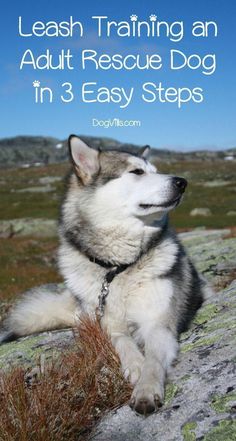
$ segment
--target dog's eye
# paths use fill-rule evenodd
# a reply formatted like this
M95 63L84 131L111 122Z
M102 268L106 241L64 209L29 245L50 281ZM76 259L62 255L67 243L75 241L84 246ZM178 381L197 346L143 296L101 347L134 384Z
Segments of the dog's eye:
M134 173L132 174L140 175L144 174L144 170L140 169L135 169L133 170L132 170L128 173Z

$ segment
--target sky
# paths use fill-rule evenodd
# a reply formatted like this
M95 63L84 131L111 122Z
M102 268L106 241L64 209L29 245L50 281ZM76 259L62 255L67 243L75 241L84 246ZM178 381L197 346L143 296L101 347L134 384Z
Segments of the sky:
M36 2L22 0L13 4L9 2L1 2L2 19L0 28L2 48L0 78L0 101L1 105L0 138L21 135L33 135L52 136L63 140L72 133L113 138L124 142L178 150L215 149L236 147L235 121L236 113L236 2L232 0L148 0L144 1L124 0L117 2L109 0L96 1L60 0L40 0ZM91 16L107 16L109 21L132 23L129 16L136 15L138 20L150 22L149 16L156 15L156 21L165 21L169 24L178 21L184 21L184 36L179 42L172 41L162 28L160 37L119 37L113 25L110 38L106 37L104 20L103 35L98 38L97 21ZM96 69L94 62L87 61L85 71L81 67L81 52L88 49L97 51L97 56L104 54L112 55L119 54L123 57L129 54L140 55L142 61L146 55L158 54L162 59L162 69L132 70ZM34 23L38 21L45 23L52 21L58 22L69 21L70 17L83 24L83 37L74 29L73 37L24 37L19 35L19 17L22 17L21 33L30 34ZM147 99L154 98L154 85L158 86L161 81L164 92L169 88L177 89L186 87L190 90L201 87L204 98L201 103L196 103L192 100L178 108L177 102L160 102L158 94L154 102L145 102L142 98L142 93ZM216 54L216 70L210 75L204 75L202 65L197 69L184 68L176 70L170 70L170 50L178 50L187 56L198 53L201 61L207 54ZM26 62L20 70L20 64L26 51L30 49L35 59L49 50L54 67L57 63L60 52L70 50L73 57L70 64L74 69L35 70ZM133 87L133 93L130 104L123 108L119 106L125 104L125 99L121 91L121 103L82 102L82 86L86 83L96 83L85 87L92 92L86 95L86 99L98 99L98 89L104 87L110 92L113 87L123 90L128 96ZM215 21L219 30L216 38L211 31L208 37L192 37L192 24L197 21ZM140 121L140 127L108 127L93 125L93 119L102 123L115 118L124 121ZM41 88L51 88L53 100L49 102L49 92L44 92L44 103L35 102L36 93L41 92L32 85L35 80L39 81ZM67 86L61 86L66 82L72 85L74 99L67 103L61 101L61 95L69 98L71 94L65 92ZM144 83L153 83L150 87L153 92L145 92L142 88ZM181 62L175 52L174 66ZM212 59L208 58L208 66Z

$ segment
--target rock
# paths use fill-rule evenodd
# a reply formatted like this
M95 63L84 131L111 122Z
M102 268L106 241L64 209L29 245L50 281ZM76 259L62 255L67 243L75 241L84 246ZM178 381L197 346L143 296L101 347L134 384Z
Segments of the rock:
M49 219L35 218L22 218L20 219L15 219L3 221L0 221L0 237L5 238L16 236L30 236L32 235L36 237L53 237L57 236L57 221Z
M43 177L39 178L39 183L43 185L53 184L54 183L62 181L62 178L59 176L45 176L47 177Z
M236 264L236 238L227 238L230 230L216 230L208 231L210 230L203 231L195 230L195 232L183 233L180 236L186 248L191 256L199 271L213 284L217 287L226 286L230 279L232 280L235 274Z
M228 238L230 230L202 230L198 229L188 233L182 233L180 236L197 267L209 281L220 286L227 282L228 286L215 294L211 294L195 318L190 330L181 336L181 349L177 363L170 374L166 388L165 401L163 408L157 413L145 418L135 414L127 405L106 415L92 433L93 441L214 441L235 441L236 423L234 419L236 402L235 353L236 280L232 281L235 274L236 252L236 238ZM26 365L30 370L31 377L35 376L35 368L39 359L41 364L46 363L54 354L59 357L64 348L73 345L73 335L70 329L61 331L47 332L34 336L27 337L0 347L0 368L9 370L12 365ZM45 286L44 289L60 293L63 288L63 284Z
M165 404L159 413L150 416L146 419L137 415L126 406L107 415L97 427L92 437L93 441L154 441L235 441L236 422L234 422L236 399L235 362L235 351L234 346L236 326L235 322L236 308L236 279L224 290L219 292L208 299L196 317L190 330L181 336L181 350L177 364L173 369L169 378L166 390ZM191 232L179 234L196 265L204 274L208 280L217 284L222 282L230 271L236 267L236 238L223 239L229 235L230 230L203 230L197 229Z
M236 211L234 210L230 210L232 211L229 211L225 214L228 216L236 216Z
M70 346L74 342L73 331L70 329L63 329L61 330L53 331L41 333L42 334L22 338L16 341L0 346L0 370L7 371L15 366L31 367L37 364L38 360L42 355L46 355L46 362L58 356L62 351Z
M208 208L196 208L192 210L191 209L190 216L202 216L207 217L212 215L211 210Z
M93 441L160 441L194 441L198 440L211 441L231 441L235 440L236 421L234 421L236 401L235 358L235 350L234 343L235 339L236 291L236 280L228 288L209 299L196 317L190 331L182 335L181 342L181 350L178 362L170 375L166 389L165 404L159 412L150 416L146 419L137 415L127 406L111 413L103 419L96 429L95 433L92 437Z
M45 193L52 192L56 190L54 186L53 188L50 184L42 186L28 187L17 190L14 190L14 192L19 193Z
M218 180L213 180L211 181L207 181L200 185L202 185L202 186L210 188L219 187L225 186L230 184L230 181Z
M74 341L73 333L71 329L64 329L55 331L39 333L41 334L21 338L16 341L6 344L0 346L0 370L8 371L12 367L22 365L28 368L30 367L34 368L38 361L39 357L45 356L46 360L47 361L58 356L64 349L69 347ZM60 294L65 288L64 284L48 284L40 287L43 292L51 292ZM26 292L30 295L31 290Z
M200 243L205 243L206 239L212 241L210 242L215 242L216 239L221 239L225 237L230 235L231 231L230 229L226 229L214 230L215 229L210 230L206 230L205 227L199 227L189 232L180 233L179 236L182 241L186 244L191 246L192 245L194 246Z

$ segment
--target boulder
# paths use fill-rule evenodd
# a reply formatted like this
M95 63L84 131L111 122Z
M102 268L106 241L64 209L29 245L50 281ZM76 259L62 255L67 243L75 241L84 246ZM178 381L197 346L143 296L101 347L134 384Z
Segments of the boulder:
M208 217L212 215L211 210L208 208L194 208L192 211L191 209L190 216L201 216Z
M17 190L14 191L17 193L45 193L54 192L56 189L49 184L48 185L40 186L28 187Z
M39 218L22 218L18 219L12 219L8 220L0 221L0 237L5 238L16 236L23 236L46 237L53 237L57 236L57 223L55 220Z
M230 181L224 180L210 180L212 181L207 181L202 184L205 187L212 188L217 187L221 187L226 186L230 184Z
M178 361L170 375L166 388L166 394L164 406L159 412L146 418L136 415L127 405L105 417L96 429L93 441L160 441L231 441L235 440L236 421L234 420L236 405L235 354L236 280L228 288L215 295L207 301L196 317L191 329L181 337L181 349Z
M236 404L235 355L236 280L231 279L235 277L236 261L236 238L229 238L229 230L216 230L210 231L197 229L191 232L179 234L196 265L212 285L221 286L228 285L225 289L212 294L206 301L194 320L190 330L181 336L179 359L168 379L164 407L157 413L145 418L135 414L127 405L107 415L96 428L92 436L93 441L191 441L235 441L236 425L235 416Z

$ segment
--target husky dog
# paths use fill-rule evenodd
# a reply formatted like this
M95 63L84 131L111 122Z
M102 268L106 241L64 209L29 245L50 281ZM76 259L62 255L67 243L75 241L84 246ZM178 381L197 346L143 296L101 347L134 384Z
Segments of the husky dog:
M184 178L158 173L156 169L147 159L148 148L144 148L139 155L115 151L97 151L91 148L73 134L69 139L69 150L73 168L68 180L68 189L62 206L59 230L60 235L59 264L60 270L65 279L67 289L60 295L37 292L32 296L26 296L12 310L6 324L7 330L2 340L46 330L75 325L83 312L92 316L98 311L102 327L106 329L119 356L124 374L134 386L130 404L135 411L146 415L156 411L163 401L165 377L178 353L178 338L181 332L186 330L191 320L202 303L206 289L205 283L196 271L175 234L168 226L168 212L179 204L187 184ZM154 223L150 222L150 218L155 218Z

